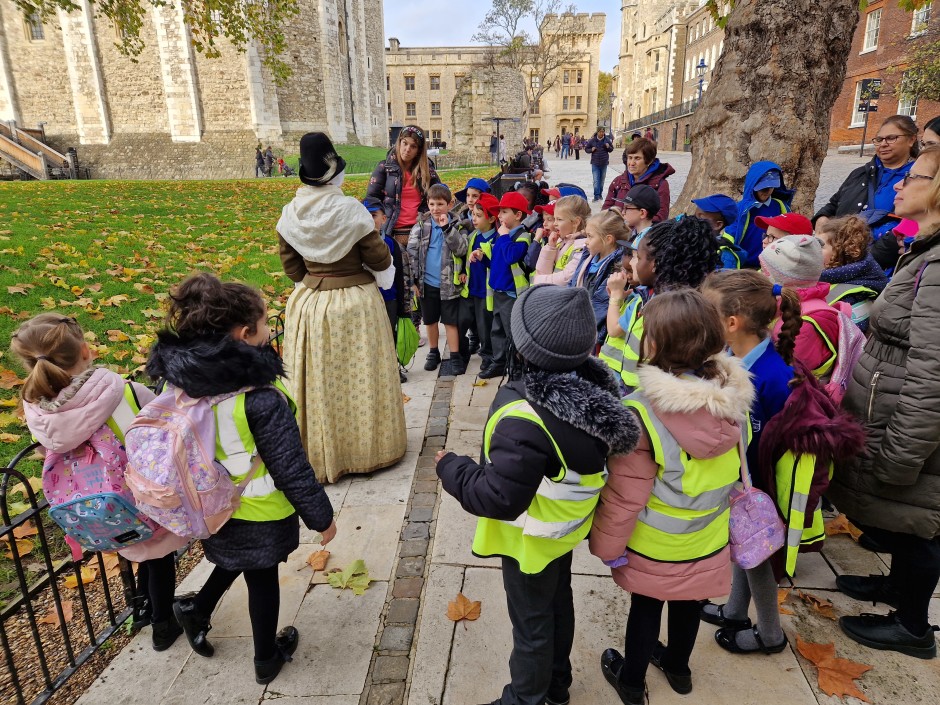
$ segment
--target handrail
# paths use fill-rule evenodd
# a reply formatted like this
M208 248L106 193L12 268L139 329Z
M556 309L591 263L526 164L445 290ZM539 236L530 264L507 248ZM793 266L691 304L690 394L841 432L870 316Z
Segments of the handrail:
M625 129L628 132L644 127L650 126L688 115L694 112L698 105L698 97L687 100L680 104L634 120L629 123Z
M45 156L41 153L37 154L0 133L0 156L8 160L18 168L26 172L35 178L43 180L48 179L48 174Z

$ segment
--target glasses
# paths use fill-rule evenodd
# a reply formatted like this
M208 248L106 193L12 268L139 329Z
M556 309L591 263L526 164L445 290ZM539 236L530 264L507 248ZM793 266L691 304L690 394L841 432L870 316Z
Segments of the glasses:
M902 187L907 187L910 181L918 179L929 180L933 180L936 176L908 173L902 178L901 183Z
M878 145L885 143L889 145L894 144L898 139L904 135L893 134L895 135L879 136L872 139L873 144Z
M931 147L935 147L940 145L940 142L932 140L920 140L920 146L925 149Z

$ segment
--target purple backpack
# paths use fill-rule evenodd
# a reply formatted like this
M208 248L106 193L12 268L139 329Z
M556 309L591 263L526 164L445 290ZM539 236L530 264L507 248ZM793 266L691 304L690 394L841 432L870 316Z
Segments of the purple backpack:
M261 464L260 456L256 456L247 475L237 487L226 469L215 459L216 443L216 427L213 406L227 399L244 393L248 388L224 395L194 399L179 389L168 386L166 391L143 408L126 433L127 459L127 480L140 511L171 532L181 537L204 539L217 532L228 520L239 506L241 494Z
M743 431L739 446L741 461L741 485L733 488L730 496L729 539L732 562L746 570L756 567L765 561L786 544L786 529L780 517L774 500L766 493L753 487L747 465L745 440Z
M106 423L87 440L75 449L64 453L49 452L45 458L42 473L42 490L50 506L49 516L62 528L75 556L77 549L93 551L114 551L150 539L157 525L135 507L134 497L125 480L125 467L127 460L125 449L114 430Z

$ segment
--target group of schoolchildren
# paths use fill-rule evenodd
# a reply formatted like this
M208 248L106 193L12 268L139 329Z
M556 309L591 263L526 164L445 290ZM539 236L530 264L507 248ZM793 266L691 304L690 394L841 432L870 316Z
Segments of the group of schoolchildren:
M571 575L572 549L587 536L591 552L611 568L616 583L632 594L623 652L609 647L600 656L601 672L625 704L646 703L648 664L654 664L677 694L692 692L690 658L701 621L716 625L715 643L732 654L776 654L788 646L778 613L777 584L794 573L799 552L820 551L824 537L821 502L835 464L854 457L864 447L864 431L838 404L864 339L869 304L889 281L868 252L871 234L862 219L848 216L814 227L806 217L790 212L792 196L776 163L760 162L750 169L741 201L719 194L693 200L696 214L653 222L666 205L649 185L634 185L614 208L593 216L585 198L550 189L551 204L537 207L543 218L529 245L524 233L513 253L532 274L515 290L509 317L513 374L498 392L490 410L479 460L440 451L436 469L445 489L479 519L473 543L474 554L500 557L513 633L511 680L496 703L562 705L569 702L574 615ZM753 562L731 563L729 501L745 479L770 496L783 520L779 549ZM668 602L668 639L660 641L662 611ZM709 601L727 595L725 605ZM752 601L758 619L748 617Z
M437 459L442 486L479 520L472 550L481 556L501 556L513 636L511 679L498 702L559 705L569 702L574 617L571 552L584 538L632 598L624 652L607 648L600 669L624 703L643 703L650 662L679 694L693 689L689 660L701 620L717 625L716 643L734 653L775 653L787 646L775 602L777 581L794 572L798 552L819 549L824 536L819 505L834 463L862 447L860 429L838 409L845 320L865 326L865 302L887 282L869 262L867 231L856 217L830 221L814 235L810 221L790 212L780 170L763 162L749 173L747 197L739 203L719 194L695 200L696 216L652 222L665 205L652 187L637 185L613 209L594 215L578 187L546 189L530 184L496 199L484 180L473 179L454 197L445 185L434 185L408 243L414 290L407 293L400 270L393 290L383 291L393 327L405 295L419 297L430 346L425 367L462 375L473 351L482 356L481 378L511 377L497 394L486 425L480 461L441 451ZM299 634L293 626L277 631L279 598L277 567L298 545L299 519L329 542L336 532L332 508L303 451L280 359L267 343L266 304L255 289L199 273L173 290L167 323L150 355L146 373L166 385L160 397L94 363L82 329L74 319L49 312L25 322L13 335L12 348L29 371L22 393L28 427L47 452L48 473L82 466L86 445L123 453L125 436L143 428L134 416L150 402L196 408L202 399L213 409L215 457L242 492L240 502L202 543L215 569L198 593L175 599L173 553L181 542L163 527L143 517L147 539L121 550L141 565L138 575L146 602L137 623L152 623L154 649L166 649L183 633L197 654L211 657L211 613L238 575L245 575L254 644L254 666L259 684L272 681L297 647ZM788 526L786 546L754 568L730 566L728 496L748 466L754 485L771 494ZM159 452L158 442L136 446L135 491L156 492L139 476ZM438 322L443 324L451 358L441 361ZM662 610L668 602L668 643L659 641ZM365 205L380 221L382 208L366 199ZM402 253L388 238L399 271ZM165 510L183 500L164 496ZM731 594L724 606L707 600ZM747 617L753 600L758 623Z

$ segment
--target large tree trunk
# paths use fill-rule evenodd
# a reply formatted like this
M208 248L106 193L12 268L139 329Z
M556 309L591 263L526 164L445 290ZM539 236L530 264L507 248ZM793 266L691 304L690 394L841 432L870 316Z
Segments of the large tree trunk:
M811 216L821 165L827 151L831 110L842 86L853 35L859 18L859 0L737 0L725 29L724 47L712 80L692 121L693 166L674 210L686 212L692 198L723 192L739 200L748 166L760 160L773 160L782 167L787 188L796 188L794 210Z

